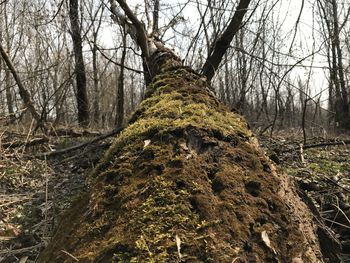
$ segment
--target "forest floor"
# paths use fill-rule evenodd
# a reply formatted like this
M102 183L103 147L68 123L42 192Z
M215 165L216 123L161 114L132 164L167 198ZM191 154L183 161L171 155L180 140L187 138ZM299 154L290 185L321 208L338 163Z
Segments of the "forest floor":
M63 211L71 204L75 197L87 189L88 181L88 175L100 158L112 139L108 138L67 153L44 157L37 154L66 148L93 139L88 136L74 137L68 136L59 136L42 139L7 131L0 131L0 262L9 263L15 262L26 263L34 262L40 251L50 239L59 221ZM301 139L300 134L281 133L272 139L268 137L259 138L262 145L277 167L296 179L300 189L300 195L312 210L318 223L324 225L331 236L342 245L342 249L339 253L345 262L350 262L350 149L349 138L341 137L329 139L318 137L308 140L306 144L312 146L300 148ZM22 142L33 142L31 146L25 146Z

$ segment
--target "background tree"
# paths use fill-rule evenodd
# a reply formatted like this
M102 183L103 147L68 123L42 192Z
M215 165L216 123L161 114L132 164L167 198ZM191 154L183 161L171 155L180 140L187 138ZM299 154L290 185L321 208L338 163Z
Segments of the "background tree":
M71 35L73 43L74 49L75 65L76 85L77 93L76 95L78 111L78 121L80 125L85 126L89 125L89 106L87 94L86 80L86 76L84 60L83 56L82 45L81 28L79 20L79 0L69 0L69 16L71 24Z
M320 14L320 17L323 27L324 36L326 40L328 52L328 56L327 56L329 67L329 105L331 110L334 110L334 120L336 125L341 129L350 129L350 111L349 86L345 79L343 60L343 51L341 45L341 33L347 23L350 13L350 7L339 12L338 9L338 2L334 0L330 1L317 1ZM338 21L343 17L344 21Z
M328 127L327 116L335 116L335 101L342 101L348 91L348 55L346 34L349 30L349 24L345 22L349 10L345 3L338 3L339 44L342 60L343 78L338 66L339 62L337 47L334 48L336 59L332 59L331 37L334 28L333 7L330 2L326 4L321 1L328 17L330 32L327 27L321 5L304 1L297 3L287 0L277 2L265 1L252 1L243 23L245 30L238 30L214 76L211 80L211 85L223 101L246 116L253 127L261 132L283 130L292 125L299 129L304 104L291 98L299 96L298 80L302 79L304 83L310 74L310 108L315 108L319 97L319 118L314 120L314 114L308 111L305 116L305 128ZM41 118L52 121L55 127L66 125L76 125L78 120L77 83L71 79L76 77L74 60L75 54L73 42L70 34L69 1L55 0L44 1L36 0L29 6L28 2L20 0L15 2L6 1L1 5L0 14L5 21L2 25L2 44L9 55ZM177 5L164 1L144 1L131 6L132 11L136 13L149 34L155 36L177 51L185 59L185 63L200 72L225 30L225 26L235 15L236 3L229 0L182 2ZM91 127L98 129L107 129L113 126L117 113L116 108L118 79L115 72L119 75L121 67L121 45L124 36L112 23L106 8L108 2L85 0L80 2L78 13L78 21L86 79L86 98L91 101ZM124 118L130 115L131 110L143 99L146 81L139 80L143 73L148 71L147 67L139 68L142 63L142 50L131 42L128 35L124 67L124 103L125 109ZM2 78L2 87L0 95L2 115L17 116L13 120L27 129L31 121L27 114L23 114L20 96L10 73L3 64L0 74ZM332 119L330 127L334 127L334 122L341 123ZM330 68L336 68L331 75ZM112 42L107 36L113 36ZM325 71L328 78L323 77ZM342 105L347 105L346 99ZM338 77L334 79L335 72ZM337 82L339 87L335 88Z

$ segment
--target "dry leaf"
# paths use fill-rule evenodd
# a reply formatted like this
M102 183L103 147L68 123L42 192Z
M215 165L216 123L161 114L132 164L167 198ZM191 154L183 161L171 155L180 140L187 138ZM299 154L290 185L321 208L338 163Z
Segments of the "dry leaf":
M151 140L147 139L149 140L145 140L144 143L144 148L143 146L144 150L151 142Z
M262 231L261 233L261 237L267 247L271 249L274 253L275 255L277 254L275 249L272 246L270 240L266 231Z
M29 257L27 256L23 257L19 260L19 263L26 263Z
M304 263L304 261L300 258L302 257L296 257L292 259L292 263Z
M188 151L189 149L186 143L187 142L181 142L179 145L183 150Z
M178 255L180 260L182 259L181 250L181 241L179 237L178 236L177 234L175 237L175 240L176 242Z
M192 156L192 154L187 154L185 158L187 160L189 160Z

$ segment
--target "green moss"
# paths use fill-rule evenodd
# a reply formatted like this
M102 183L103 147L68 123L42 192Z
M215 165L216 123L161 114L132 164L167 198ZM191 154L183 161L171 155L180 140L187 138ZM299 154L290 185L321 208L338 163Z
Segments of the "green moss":
M165 134L180 129L185 129L188 127L193 127L222 134L225 137L239 134L248 137L253 136L248 129L245 120L240 116L231 112L219 112L202 103L195 103L191 101L186 101L175 98L181 95L175 91L169 94L164 94L148 99L142 103L141 107L145 109L139 119L131 125L117 137L114 144L107 153L107 159L111 159L113 155L126 145L132 143L134 146L138 142L142 144L142 140L148 139L157 134Z
M201 222L198 215L192 211L189 203L190 193L186 190L177 189L174 183L161 176L153 178L151 189L149 190L150 194L147 198L133 215L128 227L133 232L138 232L139 236L135 242L136 248L140 251L138 259L144 262L165 262L171 259L175 260L178 258L175 238L178 229L185 225L187 230L186 237L198 237L197 230L207 225L207 222Z
M326 175L333 176L340 172L341 173L350 173L350 158L345 156L341 156L341 150L337 149L332 151L308 151L307 154L310 158L310 162L307 167L315 174L322 174Z

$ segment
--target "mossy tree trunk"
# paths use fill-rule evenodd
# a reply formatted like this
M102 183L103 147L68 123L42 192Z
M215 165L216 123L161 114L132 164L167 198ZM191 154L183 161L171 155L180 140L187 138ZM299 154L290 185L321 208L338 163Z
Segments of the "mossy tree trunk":
M92 175L91 191L79 199L67 213L48 247L41 254L39 262L74 262L73 257L82 262L269 262L322 262L318 242L315 236L311 216L306 207L295 194L293 186L285 175L277 173L258 145L242 116L231 112L212 94L204 78L190 69L182 66L180 60L166 49L156 52L150 59L150 68L156 75L148 88L147 97L133 116L128 127L116 139Z

